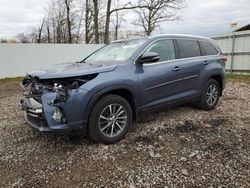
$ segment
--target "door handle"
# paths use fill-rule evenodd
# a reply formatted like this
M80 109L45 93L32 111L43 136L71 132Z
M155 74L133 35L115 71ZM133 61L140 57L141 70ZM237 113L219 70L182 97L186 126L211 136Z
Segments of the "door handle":
M174 67L172 70L174 71L178 71L182 69L178 66Z
M203 62L203 65L208 65L210 62L206 60L206 61Z

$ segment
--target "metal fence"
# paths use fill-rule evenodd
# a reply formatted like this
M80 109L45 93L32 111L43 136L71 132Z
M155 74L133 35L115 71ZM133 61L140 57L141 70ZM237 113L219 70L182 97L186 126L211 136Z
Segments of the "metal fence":
M223 54L228 57L228 63L227 61L226 67L227 71L236 72L250 72L250 31L243 31L239 32L234 32L218 36L211 37L218 42L218 44L222 50Z
M55 64L61 63L78 61L83 59L91 53L103 45L96 45L74 44L0 44L0 78L24 76L28 71L32 70L47 69L50 65Z

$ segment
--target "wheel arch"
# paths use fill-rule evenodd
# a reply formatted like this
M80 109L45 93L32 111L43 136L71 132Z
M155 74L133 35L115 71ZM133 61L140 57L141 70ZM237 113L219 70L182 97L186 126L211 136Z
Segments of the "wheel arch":
M135 90L130 86L126 85L121 85L117 86L113 86L105 88L97 92L93 95L88 104L83 118L87 120L87 126L89 121L89 116L94 106L98 100L99 100L103 97L109 94L113 94L118 95L124 98L128 101L131 106L133 114L133 120L134 122L137 118L138 114L137 109L138 104L137 103L137 98Z
M223 79L222 75L216 74L211 76L210 76L208 80L211 79L213 79L217 81L220 87L220 96L222 96L223 88Z

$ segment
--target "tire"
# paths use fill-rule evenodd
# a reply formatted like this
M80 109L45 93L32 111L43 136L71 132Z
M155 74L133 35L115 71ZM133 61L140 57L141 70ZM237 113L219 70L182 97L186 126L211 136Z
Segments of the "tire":
M97 101L92 110L90 115L88 127L88 133L91 138L95 141L99 143L106 144L113 144L119 141L125 137L129 130L132 123L132 110L130 105L127 100L117 95L110 94L103 97Z
M221 88L220 87L218 83L215 79L209 79L207 82L205 87L201 98L198 104L198 107L201 109L209 111L214 109L216 106L218 102L220 95Z

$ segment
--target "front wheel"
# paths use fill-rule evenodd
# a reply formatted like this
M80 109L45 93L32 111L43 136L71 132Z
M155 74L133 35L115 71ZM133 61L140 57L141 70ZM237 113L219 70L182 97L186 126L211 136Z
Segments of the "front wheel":
M213 110L217 104L219 99L220 93L220 87L218 83L215 79L210 79L206 84L206 86L204 90L200 101L198 107L205 110Z
M107 95L97 101L92 110L89 120L89 134L92 139L99 143L107 144L111 144L115 143L119 141L126 136L132 123L132 110L130 105L127 100L117 95Z

